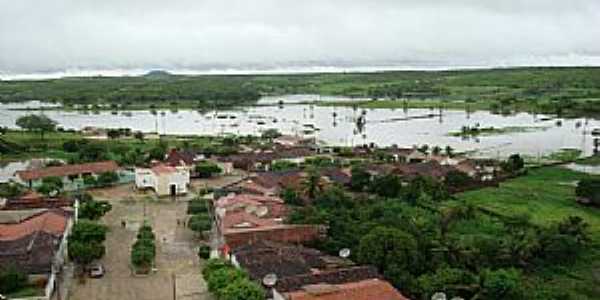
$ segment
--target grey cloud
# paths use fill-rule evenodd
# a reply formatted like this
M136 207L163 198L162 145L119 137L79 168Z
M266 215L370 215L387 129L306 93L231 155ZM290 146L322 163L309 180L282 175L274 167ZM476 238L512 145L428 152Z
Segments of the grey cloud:
M514 0L494 1L472 0L438 1L382 0L378 1L308 0L301 1L263 0L214 1L198 0L171 1L139 0L70 0L43 1L29 0L0 0L0 74L17 74L87 70L120 70L161 68L173 70L204 70L214 68L281 68L299 66L430 66L559 64L600 65L600 0L551 1L547 0Z

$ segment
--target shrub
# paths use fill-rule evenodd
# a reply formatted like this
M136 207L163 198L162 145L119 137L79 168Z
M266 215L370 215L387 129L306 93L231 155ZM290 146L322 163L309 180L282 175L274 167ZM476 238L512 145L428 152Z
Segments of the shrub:
M206 245L203 244L202 246L201 244L198 250L198 254L199 258L204 259L209 259L210 257L210 250L211 252L210 246Z
M207 211L207 204L205 200L201 198L196 198L188 202L188 206L187 213L192 215L202 213L206 213Z
M212 226L212 221L207 213L200 213L196 214L191 217L188 223L188 227L192 230L199 233L205 231L210 230Z
M576 188L576 196L584 198L588 200L593 204L600 205L600 179L588 178L580 181Z
M98 177L97 182L99 186L109 186L119 181L119 175L115 172L107 172L100 174Z
M194 170L199 178L209 178L213 176L214 174L218 174L222 172L222 170L219 166L214 163L210 162L201 162L196 165Z
M148 272L152 266L156 253L155 236L153 232L151 227L145 224L138 230L137 239L133 245L131 251L131 263L136 267L140 268L142 272Z
M0 272L0 293L5 294L12 293L22 288L26 285L27 281L27 275L26 275L13 266L11 265L5 269Z

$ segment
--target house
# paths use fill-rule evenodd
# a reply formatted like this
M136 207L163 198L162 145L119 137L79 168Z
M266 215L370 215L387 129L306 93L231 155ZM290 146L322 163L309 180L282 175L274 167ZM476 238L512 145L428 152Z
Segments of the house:
M498 162L493 160L481 159L466 159L453 166L456 169L460 171L465 173L471 177L477 179L481 181L490 181L496 178L498 173L501 172L501 168Z
M305 145L307 145L311 143L313 139L300 136L296 135L281 135L281 136L274 139L273 138L273 143L283 146L288 147L295 147Z
M323 229L319 226L311 225L291 225L283 223L283 217L287 214L287 210L281 198L267 196L247 194L238 194L240 195L229 194L214 201L213 205L215 208L215 220L217 233L222 244L224 255L228 255L228 250L245 245L252 244L258 241L266 240L286 242L295 242L299 243L311 241L318 239L322 236Z
M321 170L321 176L324 178L326 182L330 183L334 183L343 186L350 184L351 178L351 170L347 168L339 168L334 167L330 168L325 168Z
M0 210L25 210L45 208L56 208L73 206L74 202L73 198L62 197L64 196L52 197L46 197L37 193L33 191L29 191L15 198L6 199L4 203L0 205Z
M380 279L375 278L356 282L352 282L340 284L316 284L303 286L302 290L286 293L279 299L290 300L370 300L374 299L381 300L408 300L388 282Z
M272 163L278 161L286 161L296 163L302 163L309 157L316 155L315 151L313 149L306 147L296 147L290 148L280 147L276 147L273 149L264 151L260 151L236 154L219 158L219 161L232 163L233 167L249 171L268 171Z
M211 159L207 159L205 155L196 153L192 151L186 150L182 150L172 149L167 155L165 160L165 164L175 167L187 167L190 171L190 177L197 177L194 167L199 163L207 161L215 164L222 170L222 174L227 175L232 175L234 170L233 163L229 162L225 162L217 160Z
M190 183L190 171L188 167L182 166L176 167L163 164L159 164L149 168L135 168L135 181L137 189L152 189L159 196L173 196L185 194L188 192L188 187Z
M391 156L394 161L402 163L417 163L426 161L428 159L427 155L419 151L415 148L404 148L392 147L385 150Z
M39 186L44 178L51 177L58 177L62 178L64 183L68 184L76 180L80 180L87 176L92 176L96 177L102 173L119 171L119 167L115 161L104 161L102 162L98 162L79 164L74 164L48 167L44 168L21 171L16 172L19 183L25 184L31 188Z
M301 170L288 170L284 171L273 171L259 172L247 179L240 181L232 187L240 189L243 192L262 195L278 195L281 191L287 187L299 187L306 176L305 172Z
M245 270L251 279L260 281L268 274L275 273L278 279L273 289L273 299L285 300L290 299L379 299L401 300L406 299L387 282L383 280L374 267L368 266L357 266L350 260L336 256L327 255L318 250L298 245L269 241L257 241L256 243L242 246L232 251L230 259L232 264ZM332 298L319 298L321 297L334 297ZM358 291L362 289L364 294Z
M67 239L72 226L72 212L60 209L51 209L49 210L42 210L12 223L6 223L0 224L0 271L7 267L12 266L27 274L30 282L38 283L42 282L46 283L45 296L35 299L50 299L55 285L55 274L52 266L62 266L67 257L66 248Z
M392 172L392 173L401 177L402 178L410 180L420 176L433 178L441 181L445 180L446 175L451 171L455 169L450 166L444 166L439 163L435 161L429 161L427 162L406 164L402 164L396 165L396 168Z

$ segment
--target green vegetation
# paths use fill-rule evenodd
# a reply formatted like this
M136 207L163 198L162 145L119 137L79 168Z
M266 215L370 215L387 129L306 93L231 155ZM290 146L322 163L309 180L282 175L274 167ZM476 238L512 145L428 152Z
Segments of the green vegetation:
M83 219L94 220L92 221L98 220L102 217L112 209L112 205L106 201L99 201L95 200L92 196L86 193L81 197L79 209L79 218Z
M600 166L600 155L593 155L595 156L588 157L577 161L578 164L594 166Z
M597 282L593 274L599 268L600 216L590 207L582 206L575 201L575 181L590 177L557 167L523 170L524 160L515 154L503 166L522 175L504 183L498 188L488 188L451 196L445 191L454 185L469 184L466 177L455 173L445 185L426 178L418 178L401 185L396 184L399 180L393 176L369 176L359 167L353 168L353 189L359 193L350 193L338 187L330 187L317 192L310 205L295 208L287 221L293 223L328 224L328 238L312 245L333 255L343 248L351 248L351 257L359 263L375 265L383 276L412 299L428 299L436 292L443 291L450 297L458 296L469 299L597 299Z
M103 243L105 240L108 228L104 225L99 224L83 219L77 222L73 227L72 232L68 239L68 250L69 258L82 266L87 265L95 260L100 259L105 253L105 247Z
M0 270L0 294L11 294L18 291L22 289L26 286L27 282L27 275L18 270L15 266L10 265L8 266L3 266Z
M85 104L85 109L95 110L144 109L175 109L182 107L203 109L248 104L252 104L262 95L309 94L335 95L376 99L359 103L341 102L327 105L354 105L366 108L407 108L412 107L475 110L483 109L506 113L517 110L524 110L569 115L576 114L587 115L600 113L600 91L599 68L525 68L429 72L425 71L403 71L368 73L311 74L291 75L203 76L175 76L167 74L161 76L68 78L38 81L10 81L0 82L0 102L40 99L63 103L67 109L81 109L75 104Z
M18 130L8 130L4 135L0 136L0 154L3 159L51 158L64 160L69 163L78 163L108 160L115 160L121 165L127 166L142 165L153 159L163 159L168 148L183 148L204 153L208 155L233 153L237 152L237 143L244 142L251 144L256 142L256 137L238 137L234 139L226 137L170 136L165 136L160 139L145 140L131 139L96 140L88 139L81 133L70 131L58 131L47 133L44 141L40 141L38 133Z
M592 176L556 167L529 170L528 175L503 183L499 189L490 188L464 193L459 198L502 219L517 215L528 215L530 222L536 226L546 227L568 216L580 216L589 226L591 243L572 265L556 265L548 264L540 265L533 274L527 274L528 280L545 282L549 285L553 285L559 290L564 290L572 295L571 299L596 299L600 291L597 287L599 282L594 275L600 267L600 215L597 208L582 206L577 203L574 182L581 180L589 180Z
M20 127L25 130L31 131L35 131L39 132L42 140L44 139L44 134L47 132L51 132L55 130L57 123L53 120L44 115L37 115L31 114L33 115L28 115L20 117L16 121L16 125Z
M594 205L600 206L600 178L585 178L580 180L575 191L577 197L583 198L587 200Z
M476 127L463 126L460 132L450 132L449 135L459 137L468 137L485 136L500 135L514 133L532 132L537 131L542 131L548 129L547 127L531 126L511 126L498 128L492 127L484 127L474 126Z
M193 231L199 234L203 233L202 232L210 230L212 226L212 220L208 212L208 205L207 201L199 197L198 197L188 202L187 214L191 216L188 221L187 226Z
M216 164L212 162L208 161L203 161L195 165L194 170L196 174L197 177L202 178L210 178L221 173L222 169Z
M133 245L131 249L131 264L135 267L137 272L146 274L149 273L153 265L156 254L155 236L150 225L144 224L139 230L137 236L137 240Z
M246 273L225 261L218 259L210 259L207 263L202 272L203 276L207 283L209 291L219 300L265 300L265 292L261 286L255 282L251 281Z

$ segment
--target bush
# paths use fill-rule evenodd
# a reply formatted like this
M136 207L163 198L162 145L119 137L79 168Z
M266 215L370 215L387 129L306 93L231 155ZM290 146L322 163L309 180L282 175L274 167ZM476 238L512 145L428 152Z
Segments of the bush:
M209 178L216 174L218 174L222 172L222 170L219 166L214 163L210 162L201 162L196 165L194 170L198 177L201 178Z
M207 204L205 200L201 198L196 198L188 202L188 206L187 213L188 214L192 215L202 213L207 213Z
M63 178L51 176L53 177L47 177L43 178L41 186L38 187L37 190L39 192L46 195L49 195L54 192L60 192L63 188L63 183L62 179Z
M590 201L591 204L600 205L600 179L588 178L580 181L576 188L576 195L579 197L584 198Z
M200 214L196 214L191 217L188 223L188 227L195 232L199 233L205 231L210 230L212 226L212 221L207 213L198 213Z
M82 201L80 206L79 217L85 219L93 220L97 220L104 216L108 212L112 209L112 205L106 201L87 200L89 201Z
M131 251L131 263L136 267L140 268L142 272L149 272L150 268L151 268L155 258L156 253L155 236L150 226L145 224L138 230L137 239L133 245Z
M21 272L14 266L10 265L5 269L0 272L0 293L4 294L8 294L17 291L25 286L27 282L27 275Z
M210 250L211 252L210 246L206 245L203 244L202 246L201 244L198 250L198 254L199 258L204 259L209 259L210 257Z
M103 187L112 185L117 182L118 182L119 179L119 175L115 172L104 172L106 173L101 173L98 177L97 182L98 186L102 186Z
M236 268L226 261L219 259L210 259L207 263L202 272L208 286L209 291L215 295L218 299L237 300L261 300L265 299L265 293L261 286L251 281L248 277L246 273Z

